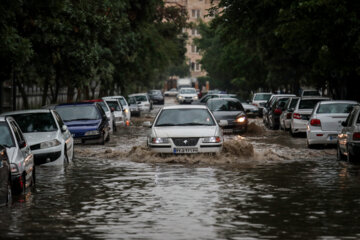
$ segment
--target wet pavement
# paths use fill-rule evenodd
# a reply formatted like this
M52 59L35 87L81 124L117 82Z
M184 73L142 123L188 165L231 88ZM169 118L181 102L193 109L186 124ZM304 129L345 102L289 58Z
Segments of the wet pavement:
M0 239L360 239L360 228L357 223L360 222L360 166L336 161L336 150L332 148L310 150L306 148L305 138L291 138L288 133L263 129L260 118L253 120L248 133L243 135L227 135L223 153L218 155L172 156L164 157L153 154L145 148L146 130L140 126L142 121L149 119L158 111L158 107L150 114L134 121L132 126L118 131L105 146L76 146L75 161L64 167L37 167L37 186L25 195L15 198L12 206L0 208Z

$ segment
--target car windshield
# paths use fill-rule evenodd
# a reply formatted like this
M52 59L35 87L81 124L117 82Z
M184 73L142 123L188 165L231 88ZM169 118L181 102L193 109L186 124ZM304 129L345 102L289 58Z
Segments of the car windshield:
M5 147L15 147L14 141L13 140L12 135L9 128L5 122L0 122L0 145L3 145Z
M240 101L222 100L210 100L207 105L211 111L244 111L244 109Z
M304 99L300 101L299 105L299 109L313 109L318 102L324 100L322 99L308 99L304 100Z
M304 91L303 94L303 96L320 96L320 93L317 91Z
M161 91L159 90L151 90L150 92L149 90L149 94L154 95L161 95Z
M133 97L129 98L129 104L136 104L136 102L135 98L131 98Z
M164 126L203 126L214 126L215 124L213 118L207 109L166 109L161 112L156 122L155 126L159 127Z
M268 101L270 98L272 94L256 94L254 98L254 100L261 101Z
M317 113L321 114L334 113L350 113L350 112L355 104L349 103L331 103L329 104L322 104L318 107L317 112Z
M115 111L121 111L121 109L119 103L116 101L106 101L106 102L109 106L110 108L114 108Z
M49 112L47 113L33 113L19 114L13 115L11 116L15 119L23 133L42 132L50 132L59 130L54 119L53 115Z
M105 112L109 112L109 108L107 106L104 102L98 102L104 111Z
M144 102L148 101L146 96L144 95L137 95L139 96L135 96L136 101L140 102Z
M194 89L181 89L180 92L182 94L196 94L196 90Z
M127 104L124 98L122 97L120 98L118 98L118 99L123 106L127 106Z
M297 103L299 100L300 99L292 99L290 104L289 108L292 109L296 107Z
M87 120L96 120L101 118L101 116L99 112L95 106L93 105L71 105L67 106L62 106L56 107L56 110L64 121Z

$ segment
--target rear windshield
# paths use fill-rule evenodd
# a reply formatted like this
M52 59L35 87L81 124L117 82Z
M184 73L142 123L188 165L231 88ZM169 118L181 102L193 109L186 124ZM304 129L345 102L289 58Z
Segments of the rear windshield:
M15 119L23 133L40 132L50 132L59 130L54 119L53 115L49 112L47 113L33 113L21 114L13 115L11 116Z
M136 104L136 102L135 98L132 98L132 97L128 99L130 105L131 104Z
M299 105L299 109L313 109L318 102L323 100L321 99L308 99L304 100L304 99L300 101Z
M63 120L65 122L69 121L82 120L94 120L101 119L101 116L97 108L93 105L76 105L78 106L72 105L68 105L70 106L64 106L56 107L56 110L59 114Z
M8 126L5 122L1 122L0 125L0 145L3 145L5 147L15 147L14 141L13 140L12 135Z
M254 100L263 101L268 101L270 98L272 94L256 94L254 98Z
M317 113L321 114L322 113L350 113L352 109L355 104L345 103L332 103L330 104L322 104L318 107L317 112Z
M121 111L121 109L119 103L116 101L106 101L106 102L109 106L110 108L114 108L115 111Z
M211 126L215 125L213 118L207 109L166 109L161 112L155 124L155 126L159 127L164 126Z
M140 96L135 96L136 101L140 102L144 102L148 101L146 96L144 95L138 95Z
M196 90L194 89L181 89L180 92L182 94L196 94Z
M211 111L244 111L244 109L240 101L219 100L214 101L212 100L211 100L210 100L207 105Z

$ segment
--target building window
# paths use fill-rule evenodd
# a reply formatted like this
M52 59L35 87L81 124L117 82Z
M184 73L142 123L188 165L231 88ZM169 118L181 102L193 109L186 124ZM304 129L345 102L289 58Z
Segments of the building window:
M198 35L198 30L195 28L193 28L192 31L192 35L194 36Z
M192 9L192 18L200 18L200 10L196 9Z
M199 51L199 50L196 45L191 45L191 52L194 53L198 53Z
M195 66L195 71L201 71L201 68L200 63L196 63Z
M195 63L193 62L191 62L191 66L190 69L191 71L195 71Z

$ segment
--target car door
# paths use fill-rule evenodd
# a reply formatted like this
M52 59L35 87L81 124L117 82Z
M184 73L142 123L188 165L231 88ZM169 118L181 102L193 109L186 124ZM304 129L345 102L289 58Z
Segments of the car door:
M52 111L54 117L59 127L61 134L61 136L66 145L66 152L69 159L71 160L73 156L73 139L70 132L60 116L56 111Z

